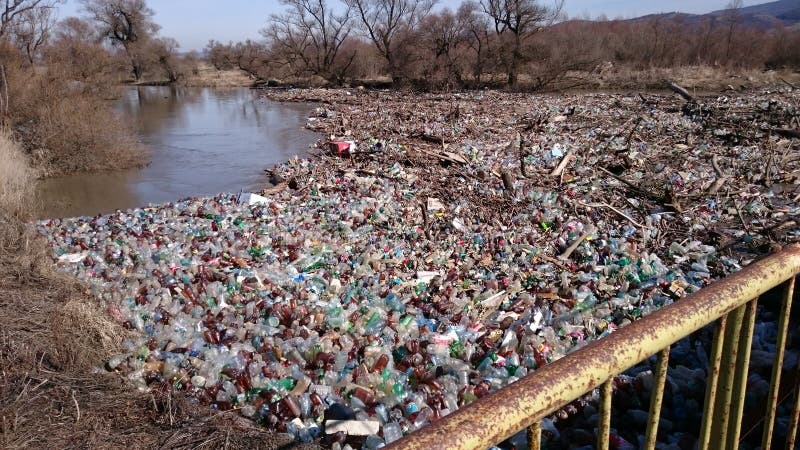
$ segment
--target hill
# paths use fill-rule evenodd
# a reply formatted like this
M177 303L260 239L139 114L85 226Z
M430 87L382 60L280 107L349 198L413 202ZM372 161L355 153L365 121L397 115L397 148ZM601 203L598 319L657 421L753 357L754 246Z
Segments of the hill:
M632 19L630 21L652 20L658 18L682 21L686 23L702 23L708 20L721 20L734 14L738 15L740 22L746 26L761 28L771 28L779 25L790 26L800 26L800 0L781 0L772 2L742 7L737 11L727 9L714 11L706 14L690 14L679 12L669 12L658 14L653 14Z

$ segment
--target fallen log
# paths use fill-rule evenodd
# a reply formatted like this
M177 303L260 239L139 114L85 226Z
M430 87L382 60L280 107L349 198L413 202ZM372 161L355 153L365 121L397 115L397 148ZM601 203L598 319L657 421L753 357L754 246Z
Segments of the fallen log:
M780 136L790 138L795 138L800 139L800 130L795 129L777 128L773 128L772 132Z
M684 88L677 84L671 81L667 80L665 82L668 88L682 97L688 102L694 102L695 100L693 96Z

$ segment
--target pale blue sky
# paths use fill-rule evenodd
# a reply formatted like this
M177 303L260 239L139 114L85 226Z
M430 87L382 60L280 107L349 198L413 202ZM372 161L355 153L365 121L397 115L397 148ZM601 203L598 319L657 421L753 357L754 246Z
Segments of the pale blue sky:
M183 51L202 49L211 38L221 41L240 41L248 38L260 39L259 30L263 28L269 15L283 10L278 0L150 0L148 4L156 13L155 19L162 27L161 34L178 40ZM570 17L588 15L594 18L605 13L609 18L622 17L630 18L652 13L678 11L692 13L704 13L723 8L730 0L673 0L665 1L631 0L566 0L565 9ZM81 14L81 6L78 0L67 0L66 4L61 6L60 18ZM458 0L440 0L439 5L455 8L462 2ZM765 2L753 0L744 2L746 6Z

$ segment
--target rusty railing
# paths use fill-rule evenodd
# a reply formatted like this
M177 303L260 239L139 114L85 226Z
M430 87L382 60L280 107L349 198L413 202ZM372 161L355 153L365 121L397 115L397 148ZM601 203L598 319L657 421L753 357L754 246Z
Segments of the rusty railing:
M785 447L794 448L800 410L800 367L791 381L782 373L790 312L796 276L800 273L800 246L792 245L780 252L747 266L744 270L716 282L693 294L539 369L509 386L474 402L387 447L409 449L485 449L506 439L527 428L530 448L539 449L541 440L541 420L600 386L599 419L596 449L608 450L611 415L612 384L614 377L653 355L658 354L644 448L654 450L671 345L716 320L716 328L711 350L702 422L697 449L737 449L740 441L751 345L759 296L782 284L782 301L770 388L763 416L762 449L771 449L779 397L788 398L787 382L794 394Z

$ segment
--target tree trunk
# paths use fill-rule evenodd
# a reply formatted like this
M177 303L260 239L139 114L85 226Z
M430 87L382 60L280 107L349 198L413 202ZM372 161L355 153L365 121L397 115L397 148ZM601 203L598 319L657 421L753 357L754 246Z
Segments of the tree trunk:
M126 53L130 61L132 73L136 82L140 81L142 76L142 70L141 66L137 61L128 44L123 44Z
M516 87L518 83L516 69L513 68L509 70L507 75L508 79L507 84L510 87Z
M9 108L9 102L8 85L5 67L6 66L0 63L0 81L3 81L0 85L0 125L6 125L6 118L8 114Z
M134 61L132 61L132 72L134 76L135 81L140 81L142 77L142 69L139 64L138 64Z
M508 72L508 87L516 88L518 84L518 78L519 62L521 58L521 42L519 34L515 34L515 40Z
M400 70L399 65L392 54L387 54L386 57L391 78L392 82L392 86L397 86L401 84L404 80Z

